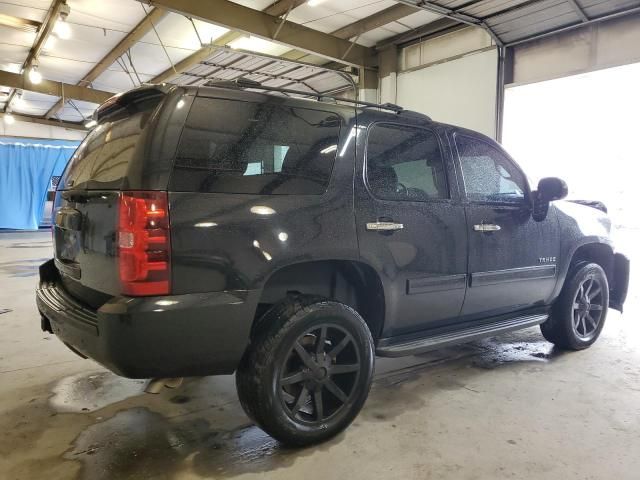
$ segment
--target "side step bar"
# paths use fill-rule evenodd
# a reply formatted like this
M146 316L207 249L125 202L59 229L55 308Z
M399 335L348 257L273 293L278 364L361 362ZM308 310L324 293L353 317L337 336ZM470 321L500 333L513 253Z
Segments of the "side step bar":
M541 324L549 318L547 314L521 316L506 320L502 320L448 332L436 334L404 341L392 341L386 344L383 340L376 350L377 355L385 357L397 357L418 354L456 344L468 342Z

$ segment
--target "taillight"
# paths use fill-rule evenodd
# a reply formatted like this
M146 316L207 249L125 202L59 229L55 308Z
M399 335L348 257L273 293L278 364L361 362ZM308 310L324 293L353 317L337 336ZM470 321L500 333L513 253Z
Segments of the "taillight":
M123 294L133 296L165 295L170 293L170 268L171 264L170 251L170 229L167 192L153 191L129 191L120 193L119 208L118 235L119 275Z

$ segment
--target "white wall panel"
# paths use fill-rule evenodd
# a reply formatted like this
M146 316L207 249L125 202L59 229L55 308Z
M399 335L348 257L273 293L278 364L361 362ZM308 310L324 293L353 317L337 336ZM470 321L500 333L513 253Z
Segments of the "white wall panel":
M401 106L427 114L435 120L465 127L479 131L495 139L495 121L497 66L497 50L490 50L471 54L416 70L400 73L397 77L397 103Z

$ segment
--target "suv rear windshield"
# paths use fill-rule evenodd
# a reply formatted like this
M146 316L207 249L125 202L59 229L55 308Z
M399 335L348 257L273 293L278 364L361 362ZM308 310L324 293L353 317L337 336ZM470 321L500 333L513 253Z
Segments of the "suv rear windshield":
M341 122L337 115L325 111L268 103L255 103L232 100L199 97L195 99L187 120L178 149L170 186L172 191L189 191L250 194L321 194L325 192L329 182L336 154Z
M92 130L77 149L67 165L59 184L59 190L66 190L74 188L99 189L111 190L121 188L123 180L127 175L129 164L135 154L142 132L155 108L160 103L161 97L155 97L138 101L127 110L131 111L135 108L135 113L127 113L126 108L121 109L119 116L113 115L113 120L102 123Z

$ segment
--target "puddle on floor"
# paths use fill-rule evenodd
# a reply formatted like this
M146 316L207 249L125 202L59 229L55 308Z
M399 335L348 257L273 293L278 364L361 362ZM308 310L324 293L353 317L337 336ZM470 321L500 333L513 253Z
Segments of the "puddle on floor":
M285 447L258 428L248 423L228 431L216 429L214 415L209 414L168 419L160 414L141 407L119 412L109 419L86 428L75 440L72 448L64 454L64 459L82 462L79 478L95 480L110 479L137 479L142 478L165 479L174 478L177 473L192 472L204 478L226 478L245 473L261 473L291 465L299 456L308 455L319 449L324 451L341 440L342 436L313 449L292 449Z
M0 426L6 435L0 449L11 457L10 473L19 473L27 479L38 475L43 461L49 462L47 471L75 472L66 476L53 474L49 478L106 479L171 479L181 474L189 474L196 478L229 478L246 473L262 473L291 466L298 458L330 449L344 440L344 433L322 445L299 450L287 448L250 423L233 394L232 378L193 379L180 389L151 396L143 393L147 381L124 379L104 370L67 376L25 402ZM385 422L395 428L394 418L408 412L430 407L429 402L438 395L465 388L472 396L481 393L475 390L489 370L500 366L547 362L555 357L553 346L543 340L538 332L532 330L445 349L414 357L381 362L385 367L376 376L370 397L362 413L350 428L355 430L364 422ZM42 451L33 451L28 460L17 460L11 450L36 443L46 446Z
M480 341L479 345L483 347L483 352L473 359L472 363L475 367L487 369L492 369L505 364L527 362L537 362L546 363L563 354L564 352L542 338L535 341L513 341L505 342L494 338Z
M94 411L135 396L144 394L146 380L137 380L120 377L108 371L99 371L90 374L84 373L64 378L55 385L52 390L53 394L49 400L50 406L56 411L62 413L77 413Z

